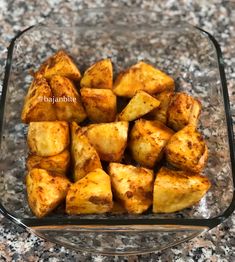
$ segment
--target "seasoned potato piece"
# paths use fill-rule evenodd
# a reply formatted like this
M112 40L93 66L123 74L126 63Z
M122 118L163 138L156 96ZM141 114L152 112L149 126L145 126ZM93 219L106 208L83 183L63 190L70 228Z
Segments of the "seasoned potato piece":
M33 154L40 156L54 156L60 153L66 149L69 144L69 127L67 122L61 121L54 122L31 122L29 125L27 140L30 152Z
M149 208L152 203L152 197L154 177L153 171L145 168L139 167L135 167L131 165L125 165L117 163L110 163L109 168L109 172L114 193L115 196L120 200L121 200L124 206L129 213L141 214Z
M168 109L167 119L167 125L177 131L189 124L194 124L196 127L201 110L201 103L197 100L190 96L185 93L175 93L174 97L172 99Z
M142 119L136 121L132 129L130 134L129 147L131 151L133 157L135 161L144 166L151 168L155 165L156 162L160 161L163 155L164 148L171 136L173 135L173 131L160 122L156 121L150 121Z
M174 166L184 170L187 170L193 172L200 173L204 167L206 163L208 156L208 150L206 145L201 134L197 131L194 125L188 125L173 135L169 141L165 149L166 153L166 158L168 162Z
M160 93L166 90L174 90L174 80L169 76L163 72L146 63L142 62L138 62L138 63L134 65L124 72L119 74L114 84L114 93L119 96L133 97L137 90L141 90L145 91L150 94Z
M110 59L104 59L102 60L97 62L87 69L84 74L81 80L80 84L81 88L91 88L112 89L113 81L113 71L112 64Z
M156 108L160 105L160 102L156 99L147 93L141 90L138 90L134 96L120 114L119 116L119 120L127 121L131 121L141 117L142 116L146 114L152 110Z
M97 169L87 174L85 177L84 177L72 185L69 190L66 199L66 212L69 214L88 214L103 213L107 212L111 210L113 205L112 198L111 184L110 177L101 169Z
M48 171L54 172L62 174L66 174L68 170L70 162L70 154L68 150L64 150L63 152L58 154L58 155L53 156L45 157L34 155L29 155L26 162L27 169L30 170L34 168L38 168L47 170Z
M41 77L42 78L35 78L30 86L27 94L25 98L24 104L21 116L22 122L27 123L35 121L52 121L56 120L56 116L55 111L53 105L50 101L52 98L52 93L50 87L47 82L46 79Z
M202 176L198 174L194 174L182 171L174 171L164 167L162 167L158 173L154 185L153 210L154 213L169 213L178 211L191 206L195 204L204 196L211 186L210 182L207 178Z
M57 120L61 120L71 122L71 121L82 122L86 117L86 113L81 102L80 96L74 85L72 81L65 77L57 75L53 75L50 81L50 83L53 94L55 98L55 105Z
M82 77L79 70L68 54L64 51L60 50L50 57L41 65L39 69L35 74L35 76L41 75L45 77L48 81L52 76L57 75L63 76L68 78L72 80L78 80Z
M83 131L88 138L89 141L94 147L97 151L99 155L101 160L112 162L119 162L122 158L125 149L127 144L128 128L128 122L122 121L117 122L101 124L93 124L87 127L82 128Z
M112 91L113 90L103 89L82 88L80 91L81 93L82 100L86 110L89 119L95 122L99 122L101 123L114 121L116 116L116 97Z
M45 216L58 206L65 198L70 185L69 181L66 177L49 172L43 169L34 168L27 173L26 180L26 185L29 205L32 211L36 216L40 218Z
M95 170L95 169L100 168L102 169L102 167L98 154L93 146L89 143L88 139L82 132L81 128L74 122L72 123L71 124L71 154L73 161L73 175L74 181L77 181L82 178L88 173Z
M159 101L160 101L160 106L150 112L149 115L153 120L156 120L161 122L165 124L167 124L167 113L170 102L174 94L173 92L169 91L165 91L153 96Z

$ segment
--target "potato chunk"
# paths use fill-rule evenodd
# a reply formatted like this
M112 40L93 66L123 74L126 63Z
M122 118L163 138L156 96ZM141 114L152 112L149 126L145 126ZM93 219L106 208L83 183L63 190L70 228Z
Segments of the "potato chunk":
M168 162L174 166L184 170L187 170L193 172L200 173L203 169L206 163L208 156L208 150L206 145L201 134L196 130L194 125L188 125L173 135L169 141L165 149L166 153L166 158Z
M81 88L91 88L100 89L98 88L105 89L112 89L113 81L113 71L112 64L110 59L104 59L102 60L97 62L87 69L84 74L81 80L80 84Z
M101 123L110 122L114 121L116 116L116 97L112 91L113 90L103 89L82 88L80 91L81 93L82 100L86 110L88 116L90 120Z
M155 165L155 163L160 161L163 155L163 150L171 136L175 133L170 129L160 122L156 121L150 121L142 119L136 121L132 129L130 134L129 147L131 151L133 157L135 161L144 166L151 168Z
M69 214L96 214L103 213L107 212L111 210L113 205L112 198L111 184L110 177L101 169L97 169L87 174L85 177L84 177L72 185L69 190L66 199L66 212Z
M71 121L82 122L86 117L86 113L84 109L78 92L72 81L65 77L57 75L53 75L50 81L51 88L54 96L55 101L55 105L57 120L59 120L71 122Z
M28 90L28 92L25 98L24 104L21 116L22 122L27 123L35 121L52 121L56 120L56 114L53 105L50 101L51 99L52 101L52 93L50 87L47 82L45 78L39 77L41 78L35 78L30 86Z
M126 121L131 121L141 117L142 116L146 114L152 110L156 108L160 105L160 102L156 99L147 93L141 90L138 90L134 96L120 114L119 116L119 120Z
M153 210L154 213L169 213L179 211L185 208L190 207L198 202L206 193L209 189L211 184L207 178L197 174L194 174L182 171L174 171L164 167L162 167L158 173L154 185Z
M30 170L34 168L38 168L47 170L48 171L54 172L62 174L66 174L68 170L70 162L70 154L68 150L64 150L63 152L58 154L58 155L48 157L44 157L35 155L29 155L26 162L27 169Z
M101 124L93 124L87 127L82 128L89 141L94 147L97 151L99 155L101 160L112 162L117 162L121 161L123 154L127 144L128 128L128 122L122 121L117 122Z
M169 91L165 91L155 95L154 96L160 103L159 107L158 107L150 112L149 115L153 120L156 120L162 122L163 124L167 124L167 114L169 105L174 94L173 92Z
M168 118L167 125L177 131L189 124L194 124L196 127L201 110L201 103L197 100L190 96L185 93L175 93L174 97L172 99L168 109L167 120Z
M142 62L138 62L138 63L132 66L124 72L119 74L114 84L114 93L119 96L132 97L134 96L137 90L141 90L145 91L150 94L160 93L166 90L174 90L174 80L169 76L163 72L146 63Z
M73 161L73 175L74 181L77 181L82 178L90 172L95 170L95 169L99 168L103 169L98 154L93 146L89 143L88 139L82 132L81 128L74 122L72 123L71 124L71 154Z
M70 185L69 181L66 177L49 172L43 169L38 169L36 168L29 171L26 177L26 185L29 205L32 211L36 216L40 218L47 215L57 207L65 198Z
M67 122L61 121L57 121L55 122L31 122L29 125L27 140L30 152L35 155L47 157L48 156L54 156L60 153L66 149L69 144L69 127Z
M41 75L45 77L48 80L50 80L52 76L57 75L63 76L68 78L72 80L78 80L82 77L79 70L68 54L64 51L60 50L50 57L41 65L39 69L35 74L35 76Z
M125 165L117 163L110 163L109 168L109 172L111 179L111 181L115 196L121 201L126 209L130 213L141 214L149 208L152 203L152 197L154 177L153 171L145 168L140 167L136 167L129 165Z

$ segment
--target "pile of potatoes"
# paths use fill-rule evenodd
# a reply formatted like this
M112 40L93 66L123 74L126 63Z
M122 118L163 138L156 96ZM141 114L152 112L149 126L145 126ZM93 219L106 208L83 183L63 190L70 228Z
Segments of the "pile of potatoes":
M175 87L174 80L165 73L142 61L137 63L118 75L114 82L112 63L110 59L103 59L90 66L82 75L70 56L65 51L60 50L46 60L34 74L34 78L26 96L21 116L23 122L29 124L27 139L29 154L26 162L27 168L26 185L29 205L33 213L38 217L46 216L65 200L65 212L71 215L107 213L105 212L141 214L151 208L154 213L166 213L175 212L191 206L198 202L210 188L210 183L208 179L200 174L203 170L208 157L208 149L202 136L197 130L197 124L202 106L198 100L185 93L174 92Z

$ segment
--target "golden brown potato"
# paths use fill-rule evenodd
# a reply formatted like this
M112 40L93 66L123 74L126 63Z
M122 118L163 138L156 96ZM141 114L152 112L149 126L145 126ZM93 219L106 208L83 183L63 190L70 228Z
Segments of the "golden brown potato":
M101 160L112 162L117 162L121 161L123 154L127 144L128 128L128 122L122 121L110 123L100 124L93 124L89 126L82 128L83 131L88 138L89 141L94 147L97 151Z
M98 154L93 146L89 143L88 139L82 132L81 128L74 122L72 123L71 124L71 154L73 161L73 175L74 181L77 181L82 178L90 172L95 170L95 169L99 168L103 169Z
M174 80L169 76L163 72L146 63L142 62L138 62L138 63L132 66L124 72L119 74L114 84L114 93L119 96L132 97L134 96L137 90L141 90L145 91L150 94L160 93L166 90L174 91Z
M156 121L150 121L142 119L136 121L132 129L130 134L129 147L131 151L133 157L135 161L144 166L151 168L155 165L155 163L160 161L163 155L164 150L163 150L171 136L175 133L170 129L160 122Z
M28 90L28 92L25 98L24 104L21 116L22 122L27 123L35 121L52 121L56 120L56 116L54 107L50 100L52 100L52 93L50 87L47 82L46 79L41 77L42 78L35 78L30 86Z
M45 157L50 156L54 156L60 153L66 149L69 144L69 127L67 122L61 121L57 121L55 122L31 122L29 125L27 140L30 152L36 155Z
M165 91L153 96L160 102L160 106L150 112L149 115L153 120L156 120L162 122L163 124L167 124L167 113L170 102L174 94L172 91Z
M111 179L112 186L114 194L123 204L126 210L130 213L140 214L147 210L150 206L152 204L154 175L152 170L140 167L136 167L129 165L125 165L117 163L110 163L109 168L109 172Z
M158 173L154 185L153 210L154 213L169 213L179 211L185 208L190 207L198 202L206 193L209 189L211 184L207 178L202 176L198 174L194 174L182 171L174 171L164 167L162 167Z
M70 185L69 181L66 177L49 172L43 169L34 168L27 173L26 180L26 185L29 205L32 211L36 216L40 218L45 216L56 208L65 198Z
M167 116L167 125L177 131L189 124L194 124L196 127L201 110L201 103L197 100L190 96L185 93L181 93L179 92L174 95L169 106Z
M72 81L65 77L57 75L53 75L50 81L51 88L54 96L55 101L55 105L57 120L65 121L72 122L70 121L82 122L86 117L86 113L84 109L78 92Z
M120 114L119 116L119 120L126 121L131 121L141 117L142 116L146 114L152 110L156 108L160 105L160 102L156 99L147 93L139 89L127 105Z
M111 210L113 205L112 198L111 184L110 177L101 169L97 169L87 174L85 177L84 177L72 185L69 190L66 199L66 212L69 214L96 214L103 213L107 212Z
M70 162L70 154L68 150L64 150L63 152L58 154L58 155L48 157L44 157L35 155L29 155L26 162L27 169L30 171L31 169L36 168L44 169L51 172L54 172L62 174L66 174L68 170Z
M200 173L203 169L206 163L208 156L208 150L206 145L201 134L197 131L194 125L188 125L173 135L170 139L165 149L166 153L166 158L168 162L174 166L184 170L187 170L193 172Z
M84 74L81 80L80 84L81 88L93 88L100 89L98 88L105 89L112 89L113 81L113 71L112 64L110 59L104 59L102 60L97 62L87 69Z
M79 91L81 92L82 101L85 107L88 116L90 120L101 123L110 122L114 121L116 116L116 97L113 93L112 90L104 89L83 88Z
M50 80L52 76L57 75L63 76L68 78L72 80L78 80L82 77L79 70L68 54L64 51L60 50L50 57L41 65L39 69L35 74L36 77L41 75L45 77L48 80Z

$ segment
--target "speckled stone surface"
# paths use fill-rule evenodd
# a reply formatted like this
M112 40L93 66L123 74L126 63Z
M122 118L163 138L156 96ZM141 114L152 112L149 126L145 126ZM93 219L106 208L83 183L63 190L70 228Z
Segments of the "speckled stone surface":
M57 0L39 1L6 1L0 0L0 19L1 25L0 30L1 34L0 43L0 67L1 79L6 56L6 48L12 38L19 31L29 26L40 22L52 12L66 13L86 7L101 7L109 5L116 6L120 5L140 7L158 11L163 11L167 16L180 15L185 21L203 28L215 36L222 48L226 67L227 81L232 109L235 116L235 74L234 70L235 66L235 5L231 2L202 0L198 1L183 0L175 1L170 0L164 1L149 1L145 0L127 1L110 1L101 0L93 1L61 1ZM108 257L75 252L40 239L2 217L0 217L0 261L87 261L180 261L235 261L235 214L221 225L206 233L201 236L160 253L155 253L132 257Z

